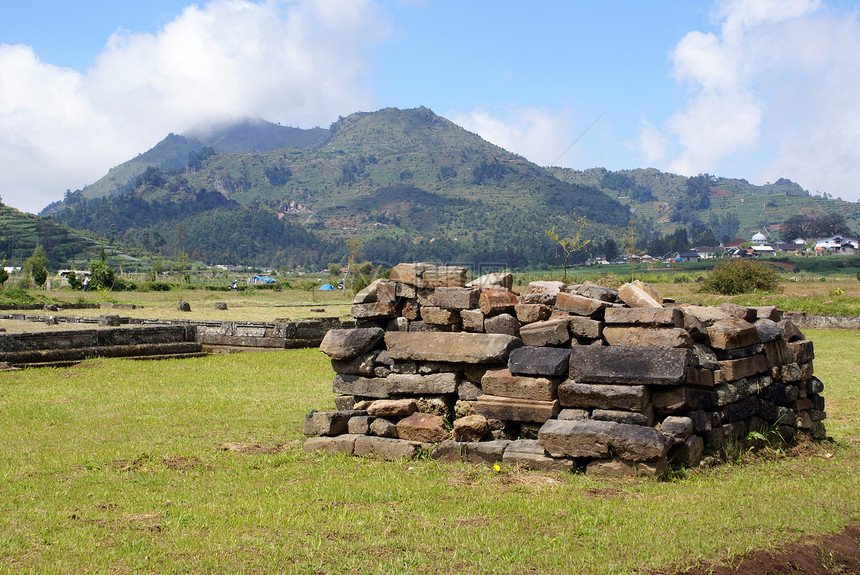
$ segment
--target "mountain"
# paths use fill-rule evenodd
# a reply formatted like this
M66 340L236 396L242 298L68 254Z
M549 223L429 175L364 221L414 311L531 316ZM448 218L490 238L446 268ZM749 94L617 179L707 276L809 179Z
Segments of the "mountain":
M785 178L763 185L754 185L743 179L720 177L704 174L690 178L653 169L637 169L612 172L599 167L583 171L552 168L552 173L561 180L580 185L593 187L628 206L643 230L652 235L669 235L682 226L693 233L700 228L710 228L718 240L722 236L748 238L759 231L765 233L769 239L793 240L785 224L791 217L820 218L827 215L844 216L845 231L857 232L860 228L860 203L843 201L839 198L814 196L798 184Z
M588 234L598 252L606 240L620 237L620 230L634 220L643 249L662 250L691 242L718 242L720 237L749 237L759 230L776 237L784 220L797 214L843 213L846 225L858 228L860 205L812 196L788 179L758 187L741 180L702 175L691 178L650 169L611 172L599 167L583 171L542 167L490 143L421 106L407 111L391 108L341 117L327 129L302 130L259 121L212 127L185 135L171 134L147 152L113 169L105 177L44 210L58 222L106 236L111 233L128 243L169 256L184 252L209 263L250 263L266 266L316 266L347 257L347 240L361 238L364 257L389 264L412 259L470 263L478 267L530 267L556 264L556 247L543 233L554 226L562 238L574 234L574 216L588 217Z
M50 269L84 269L91 260L96 258L103 244L95 239L45 218L22 212L14 208L0 204L0 261L5 261L7 266L20 266L32 253L37 244L42 246L48 259ZM135 257L117 252L108 246L106 250L110 253L112 265L124 265L126 269L135 268L139 262Z
M312 258L341 258L345 253L345 239L363 237L365 256L378 260L423 259L474 261L513 266L553 261L553 247L544 237L543 230L555 225L564 235L573 212L588 217L599 230L627 224L629 209L593 187L560 181L545 169L488 142L424 108L410 110L386 109L370 113L357 113L338 120L327 131L295 132L309 148L295 146L264 149L281 142L263 138L275 125L258 125L251 139L234 137L252 132L228 127L208 133L205 141L238 152L221 152L197 138L172 134L149 151L116 168L94 185L72 193L45 211L69 226L104 234L112 225L124 239L146 246L158 235L165 251L195 249L194 256L209 261L242 261L273 265L310 263ZM250 223L244 229L234 221L239 215Z

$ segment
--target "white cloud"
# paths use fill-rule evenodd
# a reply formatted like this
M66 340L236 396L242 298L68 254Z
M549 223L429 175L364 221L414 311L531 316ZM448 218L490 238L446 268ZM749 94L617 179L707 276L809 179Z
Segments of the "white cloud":
M630 147L639 151L645 159L648 166L654 165L665 157L667 144L667 139L656 126L649 122L643 116L640 120L640 131L638 143Z
M746 165L750 174L730 174L762 181L787 177L810 189L854 199L860 198L860 188L855 184L860 176L860 61L860 23L856 12L840 12L813 0L727 0L716 4L714 15L720 27L718 35L691 31L677 45L671 55L674 78L692 91L687 104L667 121L664 128L675 137L682 150L668 165L668 169L687 175L724 170L726 166ZM751 158L757 158L760 164L752 166Z
M345 110L368 109L373 97L358 81L365 67L364 51L378 43L387 33L385 20L371 0L308 0L253 2L242 0L217 0L202 7L190 6L155 35L120 31L112 35L91 69L83 73L42 62L28 46L0 44L0 189L5 203L32 212L61 197L64 190L92 183L111 167L149 148L169 132L181 132L207 122L253 116L305 127L328 124Z
M452 121L468 130L476 133L486 140L509 151L520 155L540 165L568 165L572 151L566 151L573 140L573 128L568 112L553 113L543 109L531 108L510 108L498 117L485 110L475 110L468 114L456 114L451 117Z

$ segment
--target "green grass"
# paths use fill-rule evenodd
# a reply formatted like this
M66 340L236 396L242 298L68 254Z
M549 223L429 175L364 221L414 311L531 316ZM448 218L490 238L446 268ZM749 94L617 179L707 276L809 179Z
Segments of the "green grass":
M300 453L301 419L311 409L332 408L331 371L325 356L316 350L269 352L158 362L96 359L68 369L45 369L1 374L0 385L0 572L377 573L624 573L726 559L754 548L776 546L817 533L834 531L860 519L860 432L860 408L855 367L860 360L855 333L810 332L816 344L816 372L826 384L829 434L836 439L789 458L754 459L744 464L692 472L679 481L599 480L581 475L532 473L422 461L390 462ZM224 442L249 442L282 449L272 453L250 454L219 450Z

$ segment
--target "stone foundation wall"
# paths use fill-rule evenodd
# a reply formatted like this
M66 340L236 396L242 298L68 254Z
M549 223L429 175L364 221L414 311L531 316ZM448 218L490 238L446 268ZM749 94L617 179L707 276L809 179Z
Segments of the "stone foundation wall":
M513 292L510 274L490 274L467 285L465 268L402 263L393 269L390 280L379 280L357 295L352 310L357 328L329 330L320 347L332 360L335 410L309 413L304 422L305 449L396 459L429 452L434 459L483 463L503 462L528 468L562 470L577 468L596 473L659 474L669 463L686 466L698 465L705 451L743 440L752 431L778 434L790 442L799 431L820 439L825 436L823 385L813 374L813 344L775 307L750 308L729 304L716 308L666 302L647 285L635 282L614 290L592 284L566 285L556 282L533 282L522 295Z

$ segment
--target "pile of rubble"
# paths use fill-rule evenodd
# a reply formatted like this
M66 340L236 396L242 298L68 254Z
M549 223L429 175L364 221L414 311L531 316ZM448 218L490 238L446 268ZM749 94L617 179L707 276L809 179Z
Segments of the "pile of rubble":
M592 284L566 285L559 282L532 282L521 296L512 291L511 274L491 274L466 285L466 268L402 263L393 269L389 280L378 280L357 295L352 309L357 328L329 330L320 347L332 360L336 411L312 412L304 420L305 451L319 450L391 459L408 458L423 454L446 461L499 462L545 471L584 468L587 472L621 474L660 474L669 463L686 466L698 465L706 448L717 450L729 442L741 442L752 432L774 433L791 442L799 430L817 438L825 438L823 385L813 374L813 344L775 307L745 307L729 304L716 308L665 301L647 285L635 281L614 290Z

